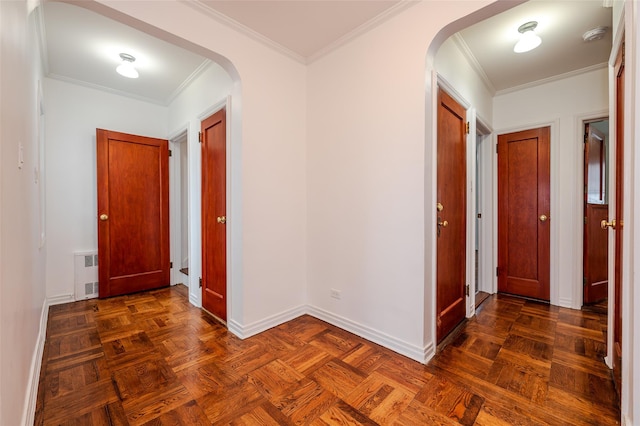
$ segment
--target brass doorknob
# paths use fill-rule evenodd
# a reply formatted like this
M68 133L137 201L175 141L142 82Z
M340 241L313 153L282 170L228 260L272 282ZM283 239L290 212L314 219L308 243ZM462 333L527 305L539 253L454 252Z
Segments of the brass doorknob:
M108 220L108 215L106 214L101 214L100 217L99 217L101 221L105 221Z
M448 221L446 220L442 221L440 221L438 222L438 226L440 226L444 228L446 228L448 225Z
M543 214L543 215L540 216L539 219L541 222L545 222L549 219L548 216L547 216Z
M605 230L608 228L616 229L616 221L614 218L611 222L607 222L607 220L602 220L601 223L601 227L604 231Z
M226 223L226 216L221 216L217 217L217 223L224 224Z

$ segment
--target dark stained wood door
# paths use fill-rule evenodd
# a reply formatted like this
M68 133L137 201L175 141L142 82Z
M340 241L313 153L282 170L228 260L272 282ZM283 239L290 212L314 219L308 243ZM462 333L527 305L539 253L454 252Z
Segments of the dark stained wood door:
M466 110L446 93L440 89L438 93L437 188L437 234L437 339L438 343L465 318L466 310L466 143Z
M131 293L170 285L168 159L168 141L105 130L97 129L97 171L99 296L106 297Z
M202 306L207 311L223 321L227 320L227 276L226 245L226 116L224 108L201 122L202 184L202 210L201 214L202 230Z
M584 181L585 185L584 198L584 217L583 248L584 304L592 304L606 299L608 292L608 233L601 228L601 222L608 219L608 210L606 184L606 150L605 135L596 129L593 124L585 124L584 165Z
M549 301L550 296L549 271L550 254L550 127L545 127L501 135L498 138L498 291L506 293Z
M615 224L613 228L615 232L614 237L614 310L613 333L613 370L616 389L619 395L621 391L622 335L622 271L624 259L623 246L623 239L624 177L624 125L625 121L624 110L625 76L625 57L624 53L625 43L623 42L617 57L614 68L616 79L616 85L615 89L616 97L615 105L616 110L615 167L615 216L613 220Z

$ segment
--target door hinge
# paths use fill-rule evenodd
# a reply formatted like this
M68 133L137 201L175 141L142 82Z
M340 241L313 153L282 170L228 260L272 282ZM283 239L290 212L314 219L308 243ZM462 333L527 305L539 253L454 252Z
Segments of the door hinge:
M200 276L199 281L199 287L202 288L202 279Z
M170 269L174 268L173 267L173 262L170 262Z
M202 143L203 141L203 136L202 132L199 132L199 142Z
M168 156L171 157L172 155L172 150L169 150L168 152Z
M585 215L584 219L584 223L586 226L587 222L587 218Z
M466 134L469 134L470 132L470 123L468 122L466 122Z
M583 286L587 286L587 278L585 277L583 277Z
M496 144L496 154L498 154L498 144Z
M470 292L470 286L467 284L465 288L466 297L467 296L469 296Z
M496 276L499 276L499 267L496 267Z

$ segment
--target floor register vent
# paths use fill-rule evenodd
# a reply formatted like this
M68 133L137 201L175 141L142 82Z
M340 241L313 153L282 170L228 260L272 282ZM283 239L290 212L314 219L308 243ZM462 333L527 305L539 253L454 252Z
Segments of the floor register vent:
M93 298L97 298L99 293L98 272L98 257L97 252L80 252L74 254L74 271L75 293L75 300L81 300Z

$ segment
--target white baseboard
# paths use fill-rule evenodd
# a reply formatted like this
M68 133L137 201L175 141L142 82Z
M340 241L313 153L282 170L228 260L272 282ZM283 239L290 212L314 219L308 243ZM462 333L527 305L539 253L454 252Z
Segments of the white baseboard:
M59 295L47 298L46 302L48 303L48 306L50 306L67 303L76 301L75 296L72 294L61 294L63 295Z
M42 308L38 334L31 362L29 378L29 382L27 386L25 404L23 411L22 420L22 425L33 425L34 423L40 374L43 357L43 353L45 342L48 316L50 303L48 299L44 299Z
M378 344L421 363L427 363L435 354L435 349L432 343L422 348L393 337L380 331L353 321L316 307L312 306L308 306L307 311L308 314Z
M350 320L319 308L307 305L302 305L245 326L233 319L227 322L228 330L239 338L244 339L250 337L303 315L307 314L371 341L412 359L425 364L435 355L435 347L432 343L422 348L408 343L377 330Z
M200 300L198 295L194 294L192 294L189 290L189 301L192 305L196 307L201 308L201 305Z
M244 326L232 319L228 321L227 325L230 332L242 339L244 339L252 336L289 321L307 313L304 304L295 308L290 309L255 322Z
M573 302L571 299L561 298L558 301L558 305L561 307L573 309Z

